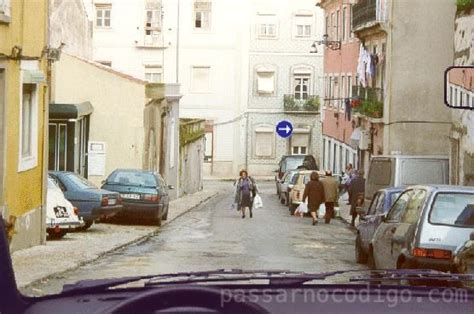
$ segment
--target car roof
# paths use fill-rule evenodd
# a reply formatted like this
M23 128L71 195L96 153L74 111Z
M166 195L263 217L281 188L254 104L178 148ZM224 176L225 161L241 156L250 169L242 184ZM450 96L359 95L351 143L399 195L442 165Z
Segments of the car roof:
M442 160L449 159L449 157L448 156L438 155L379 155L375 156L372 156L371 159L379 159L394 158L413 159L444 159Z
M382 192L393 193L402 191L406 188L404 187L390 187L386 188L380 189L376 192Z
M453 185L432 184L427 184L425 185L414 185L406 187L406 189L417 188L422 188L427 189L431 191L444 192L469 192L474 193L474 187L465 186Z
M141 169L125 168L119 168L117 169L116 169L112 172L132 172L145 173L154 174L154 171Z

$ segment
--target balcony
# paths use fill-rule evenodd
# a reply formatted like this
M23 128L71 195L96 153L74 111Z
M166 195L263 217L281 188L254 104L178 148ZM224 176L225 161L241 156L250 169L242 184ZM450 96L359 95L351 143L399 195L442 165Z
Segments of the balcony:
M363 28L372 26L378 23L385 22L387 17L386 12L386 4L387 0L359 0L358 3L353 6L352 13L352 28L356 31L360 30Z
M320 106L320 100L319 96L309 95L299 98L295 97L292 93L291 95L284 95L283 101L284 105L284 112L319 112Z
M383 99L384 97L382 88L377 88L357 86L352 86L352 106L354 111L359 113L370 118L376 118L374 119L382 118L383 114Z

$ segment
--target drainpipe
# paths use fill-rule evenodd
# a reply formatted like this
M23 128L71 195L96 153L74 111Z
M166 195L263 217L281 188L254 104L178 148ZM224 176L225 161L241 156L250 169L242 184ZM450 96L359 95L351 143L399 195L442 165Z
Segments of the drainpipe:
M249 112L247 112L246 115L246 121L245 136L246 136L245 140L246 144L245 157L245 168L247 172L248 170L248 157L249 147L248 149L249 143L249 139L248 141L249 135L248 137L249 133Z
M46 57L47 67L47 85L44 89L43 100L43 160L42 182L41 213L41 228L40 233L41 241L40 239L41 244L45 244L46 240L46 212L47 188L48 162L48 153L49 145L47 145L49 140L49 134L48 130L49 120L49 105L51 101L52 70L52 63ZM45 38L46 46L49 46L49 8L49 1L45 1L45 7L47 17L45 23Z
M180 37L179 38L180 32L179 33L180 24L180 0L178 0L177 3L177 36L176 41L177 39L176 48L176 83L179 83L179 55Z

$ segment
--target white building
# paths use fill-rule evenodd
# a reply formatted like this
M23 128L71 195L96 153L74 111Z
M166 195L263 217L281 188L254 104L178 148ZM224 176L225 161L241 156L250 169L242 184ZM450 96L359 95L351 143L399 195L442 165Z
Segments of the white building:
M298 94L300 98L320 94L320 78L322 74L322 55L309 54L312 42L322 37L322 16L311 1L297 0L278 1L258 0L226 1L214 0L94 0L95 15L94 60L109 65L115 69L149 81L181 84L180 118L204 118L207 122L206 132L205 175L222 177L235 176L239 168L266 165L261 174L268 174L282 154L292 153L292 149L287 142L274 138L272 146L261 155L251 153L257 143L253 141L255 128L274 131L275 122L286 117L283 102L283 94L295 94L296 74L304 91ZM295 123L303 133L312 133L311 147L307 136L307 148L300 148L299 153L318 151L320 130L313 134L313 130L319 130L319 115L296 113ZM261 66L259 71L269 66L274 74L273 79L261 80L261 88L274 90L261 94L254 88L257 78L256 67ZM262 11L274 7L269 15ZM264 35L256 33L266 27ZM271 119L267 117L266 112L272 112ZM267 19L275 22L263 23ZM276 145L283 148L277 150Z

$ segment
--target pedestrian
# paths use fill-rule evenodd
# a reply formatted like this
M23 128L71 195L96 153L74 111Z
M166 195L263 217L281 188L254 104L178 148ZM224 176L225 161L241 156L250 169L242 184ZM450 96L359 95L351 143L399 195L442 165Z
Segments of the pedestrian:
M351 203L350 183L354 175L354 171L353 166L351 163L348 163L346 167L346 171L344 179L345 190L347 191L348 195L348 200L347 205L350 205Z
M310 174L310 181L306 184L305 189L303 195L303 202L306 202L306 199L308 199L308 208L310 212L313 219L312 225L316 225L318 221L318 211L320 206L325 200L325 193L323 185L319 180L319 174L315 171Z
M363 171L355 171L352 179L350 184L349 191L351 194L351 204L350 213L352 217L351 225L355 227L355 221L357 217L357 213L356 208L363 205L364 200L365 196L365 180L363 177Z
M246 210L249 209L250 218L252 218L253 214L252 210L253 200L257 193L257 186L254 179L248 175L247 170L241 170L239 174L239 179L234 183L236 187L234 201L237 205L237 209L242 211L242 218L246 218Z
M331 174L333 173L329 170L325 172L326 176L320 180L324 188L325 198L325 206L326 210L325 217L325 222L326 224L330 223L330 219L334 217L334 210L335 204L338 198L339 189L339 185L336 178Z

